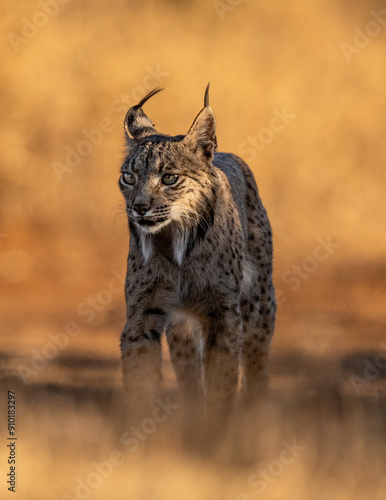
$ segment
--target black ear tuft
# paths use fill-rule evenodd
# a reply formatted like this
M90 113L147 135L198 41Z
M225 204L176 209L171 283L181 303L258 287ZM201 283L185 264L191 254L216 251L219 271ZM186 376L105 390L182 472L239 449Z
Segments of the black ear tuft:
M129 109L125 116L124 125L125 132L127 137L128 141L132 138L137 141L147 136L157 134L157 131L154 129L153 124L143 111L142 107L146 102L150 98L162 90L164 90L160 88L156 88L151 91L136 105Z
M200 150L205 157L211 159L216 148L217 148L216 127L216 122L214 114L209 104L209 84L208 84L205 91L204 100L204 107L197 116L184 139L184 143L196 151Z
M147 94L145 96L135 107L142 107L151 97L165 89L162 88L155 88Z
M204 107L205 107L209 106L209 92L210 82L209 82L206 88L204 98Z

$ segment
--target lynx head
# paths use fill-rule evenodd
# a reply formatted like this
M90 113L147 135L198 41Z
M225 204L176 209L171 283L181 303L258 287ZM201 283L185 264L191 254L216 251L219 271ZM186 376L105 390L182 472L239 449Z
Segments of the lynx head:
M212 165L213 154L217 144L215 132L215 118L209 103L209 84L205 90L204 107L197 116L186 135L171 136L158 133L141 108L147 100L163 89L156 89L147 94L139 104L129 109L125 118L124 125L128 152L121 169L119 185L125 199L130 228L134 235L141 239L145 259L149 257L152 237L157 237L157 233L167 230L173 241L174 257L180 263L192 241L203 236L212 222L215 199L215 177Z

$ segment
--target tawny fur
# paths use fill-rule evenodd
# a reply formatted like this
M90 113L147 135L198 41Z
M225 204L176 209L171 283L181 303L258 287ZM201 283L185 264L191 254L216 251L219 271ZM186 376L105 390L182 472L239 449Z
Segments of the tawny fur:
M248 166L236 155L216 152L215 120L206 90L204 107L186 135L172 137L158 133L142 110L142 105L159 89L155 89L126 114L125 127L128 151L121 170L120 187L126 203L130 232L130 244L125 292L127 308L127 321L121 336L123 375L129 409L134 413L145 416L149 414L156 398L161 377L161 336L166 332L170 354L186 407L202 416L204 406L219 419L226 419L232 410L237 392L240 365L243 372L243 398L246 403L254 401L266 384L269 345L274 331L276 305L272 277L272 234L267 214L260 199L254 178ZM178 175L175 184L164 184L174 178Z

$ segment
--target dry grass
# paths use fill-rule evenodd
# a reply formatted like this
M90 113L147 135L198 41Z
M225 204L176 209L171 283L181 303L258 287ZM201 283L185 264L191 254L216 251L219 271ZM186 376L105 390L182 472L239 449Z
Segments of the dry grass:
M353 43L355 26L365 29L373 11L386 9L385 2L368 1L355 5L345 0L284 3L278 0L263 3L245 0L220 19L211 1L161 1L69 2L16 53L7 38L10 31L20 35L24 17L30 20L41 8L38 3L22 1L14 4L0 17L2 31L0 93L2 116L0 190L0 269L3 325L0 345L3 376L1 395L8 386L17 387L19 402L19 496L25 500L61 498L62 493L74 494L77 477L84 479L93 471L92 463L104 460L114 448L121 450L126 459L89 497L96 499L237 499L239 494L270 499L380 499L384 497L385 370L357 394L349 378L354 375L363 377L366 359L374 360L380 351L385 329L385 207L386 170L383 159L386 124L384 119L385 29L347 63L339 45L342 41ZM217 117L220 150L243 154L253 169L274 228L276 288L281 291L278 325L272 352L272 402L247 428L252 448L259 450L255 464L239 468L226 461L197 459L177 447L178 414L154 432L154 444L131 455L118 441L124 424L121 419L118 338L124 315L123 295L115 293L90 324L78 313L78 305L108 286L113 268L121 273L125 263L128 241L125 222L117 216L120 197L116 183L122 152L122 122L125 109L154 85L167 89L147 104L146 110L161 132L184 133L201 107L205 85L211 80L211 103ZM33 348L41 352L49 340L48 334L63 331L68 321L76 321L82 331L26 386L16 378L19 363L30 364ZM52 168L53 162L65 163L66 147L75 148L84 138L83 130L99 128L102 119L110 119L112 131L60 181ZM307 448L259 494L248 483L248 477L277 460L285 441L296 439ZM246 150L245 142L269 125L274 110L285 108L296 117L261 150ZM288 280L296 264L307 268L317 246L329 235L340 245L294 288ZM173 373L167 362L163 391L177 398ZM162 74L158 82L148 76L159 68Z

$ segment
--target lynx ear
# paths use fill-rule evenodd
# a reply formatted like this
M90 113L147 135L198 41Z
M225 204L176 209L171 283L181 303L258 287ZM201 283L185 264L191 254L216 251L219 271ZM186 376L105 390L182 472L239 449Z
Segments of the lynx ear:
M139 103L128 110L125 117L124 126L126 138L129 146L133 143L132 138L136 141L140 140L144 137L157 134L150 119L146 116L142 109L142 107L148 99L149 99L154 95L162 90L161 88L156 88L147 94Z
M216 122L214 114L209 104L209 83L205 92L204 103L204 107L197 116L183 141L187 146L197 151L201 151L205 157L211 159L216 148L217 148L216 127Z

